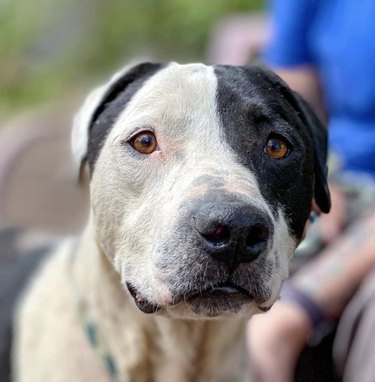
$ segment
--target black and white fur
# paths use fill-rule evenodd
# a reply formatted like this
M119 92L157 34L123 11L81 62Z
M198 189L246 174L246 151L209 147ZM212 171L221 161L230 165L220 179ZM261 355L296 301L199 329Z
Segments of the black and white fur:
M72 276L87 308L87 313L105 334L107 344L117 361L124 380L141 381L200 381L219 380L224 362L241 341L243 324L252 314L269 309L277 298L283 281L288 277L288 261L302 238L314 198L321 211L328 212L330 204L326 178L326 132L307 105L273 73L256 67L242 67L143 63L116 74L108 83L92 93L75 119L73 134L73 151L81 166L88 162L90 177L91 212L88 226L77 244L67 243L45 263L20 303L15 321L14 372L16 382L89 380L106 381L108 377L84 336L78 320L74 293L69 286ZM129 143L133 136L142 131L152 131L159 145L152 154L140 154ZM265 147L271 136L282 137L289 145L289 154L280 160L268 156ZM217 242L210 235L223 227L228 234ZM232 378L236 371L231 367L227 378ZM193 365L194 359L201 359L200 366Z

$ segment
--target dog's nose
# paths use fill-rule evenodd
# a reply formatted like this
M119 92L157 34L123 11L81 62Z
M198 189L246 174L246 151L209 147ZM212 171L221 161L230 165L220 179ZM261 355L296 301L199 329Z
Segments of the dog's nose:
M213 204L204 204L193 217L193 224L199 239L206 249L208 253L216 259L231 265L237 265L243 262L250 262L255 260L267 247L268 240L270 235L270 224L264 213L254 206L238 203L227 203Z

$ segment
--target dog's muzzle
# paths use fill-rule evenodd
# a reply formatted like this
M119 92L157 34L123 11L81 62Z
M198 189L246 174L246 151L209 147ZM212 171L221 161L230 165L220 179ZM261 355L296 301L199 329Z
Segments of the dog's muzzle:
M158 261L156 265L164 282L168 287L172 297L168 304L171 307L181 303L187 304L195 311L207 315L216 315L221 311L239 311L244 304L253 303L260 305L270 297L261 292L263 288L254 282L258 274L265 270L256 261L261 257L266 258L270 249L273 235L273 225L270 217L258 207L242 200L238 197L216 194L213 198L198 198L185 203L181 209L181 213L172 235L166 240L161 240L157 252ZM145 297L142 285L133 285L128 283L127 287L139 309L146 313L153 313L159 310L160 306ZM209 312L205 314L205 306L210 306ZM216 307L214 312L212 305Z

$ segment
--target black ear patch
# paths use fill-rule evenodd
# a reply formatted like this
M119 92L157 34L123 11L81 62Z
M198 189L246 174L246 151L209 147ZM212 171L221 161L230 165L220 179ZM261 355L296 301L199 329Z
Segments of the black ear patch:
M303 124L308 128L308 132L314 145L314 161L315 175L314 196L317 204L322 212L327 213L330 211L331 204L327 178L328 169L327 168L328 136L327 128L321 122L304 99L295 92L291 91L284 82L284 81L271 71L266 70L267 75L273 86L276 86L283 96L296 111Z
M330 194L327 181L327 175L328 171L327 164L327 128L323 125L307 103L299 95L294 92L294 95L297 100L298 107L301 111L300 117L306 125L308 127L310 135L314 143L315 180L314 193L316 202L322 212L327 213L330 211L331 205Z
M147 62L135 66L128 71L112 85L104 96L102 101L93 114L89 128L88 151L86 159L89 165L90 175L91 177L94 170L95 163L102 147L105 139L122 111L137 91L143 86L145 82L157 72L167 65L159 63L151 63Z

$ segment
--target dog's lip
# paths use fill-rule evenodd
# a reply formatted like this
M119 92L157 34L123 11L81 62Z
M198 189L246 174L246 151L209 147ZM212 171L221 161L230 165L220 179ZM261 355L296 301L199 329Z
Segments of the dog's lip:
M126 285L137 306L140 310L146 314L151 314L157 312L160 308L158 305L151 303L139 293L137 289L134 286L127 282Z
M182 302L191 303L199 299L231 298L239 298L242 300L253 301L254 297L245 289L231 282L224 282L226 283L221 283L202 290L193 292L180 298L175 298L171 305L173 306ZM131 284L127 282L126 285L129 292L133 298L135 303L140 310L146 314L151 314L160 310L160 306L150 302Z
M230 282L220 283L216 285L197 292L196 291L183 299L188 302L194 300L198 298L208 298L223 297L240 296L252 301L254 298L247 290L233 283Z

